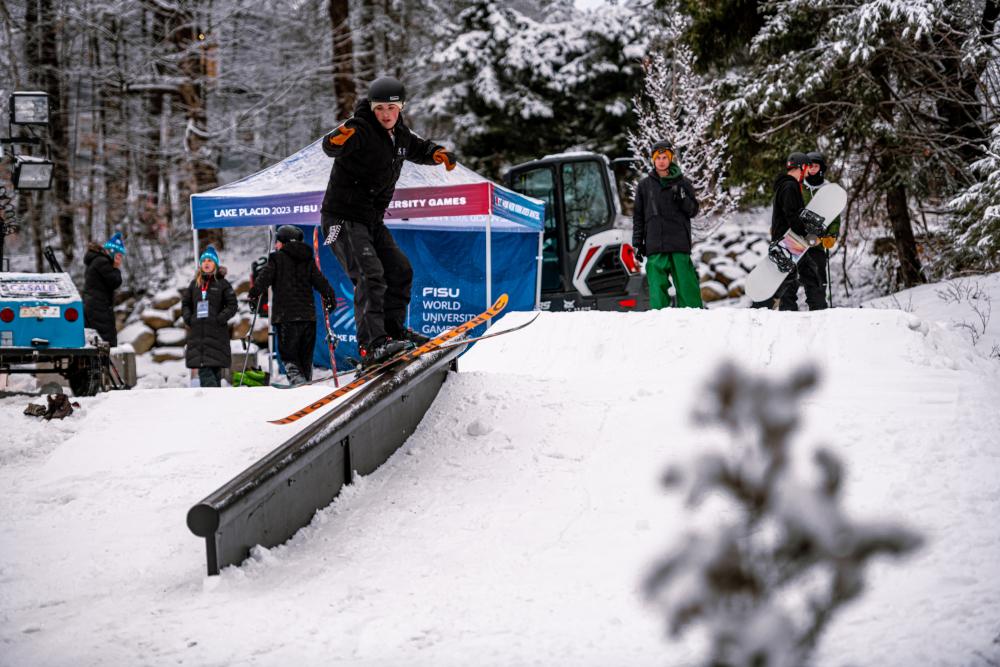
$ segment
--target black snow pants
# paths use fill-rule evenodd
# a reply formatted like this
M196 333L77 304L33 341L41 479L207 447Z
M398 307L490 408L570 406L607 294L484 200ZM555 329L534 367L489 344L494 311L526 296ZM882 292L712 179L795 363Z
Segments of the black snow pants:
M368 350L384 336L400 337L405 329L404 325L411 294L413 271L409 260L399 248L384 222L379 221L371 225L323 217L324 236L329 234L329 226L338 224L344 225L331 247L336 257L354 285L354 308L358 345Z
M316 338L316 321L292 321L276 324L278 349L281 360L284 365L289 381L293 383L300 381L300 377L306 381L312 380L312 366L313 354Z
M807 306L810 311L826 309L828 307L826 294L827 282L827 257L824 247L814 247L809 249L801 259L798 266L799 280L805 292Z

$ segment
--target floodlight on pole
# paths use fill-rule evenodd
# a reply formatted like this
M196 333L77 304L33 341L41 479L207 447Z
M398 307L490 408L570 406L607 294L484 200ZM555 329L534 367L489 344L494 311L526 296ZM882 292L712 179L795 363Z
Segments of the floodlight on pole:
M47 93L39 91L16 91L11 94L9 102L9 116L11 125L34 125L49 126L49 97Z
M52 161L44 158L26 155L14 155L14 168L12 176L13 185L16 190L47 190L51 188L54 165Z

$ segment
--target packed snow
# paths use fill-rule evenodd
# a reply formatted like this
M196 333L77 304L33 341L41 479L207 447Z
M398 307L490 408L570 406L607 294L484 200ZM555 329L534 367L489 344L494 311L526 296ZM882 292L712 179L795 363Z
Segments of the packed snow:
M868 574L868 591L834 621L817 654L817 665L991 665L1000 662L1000 360L990 354L1000 337L992 319L975 341L962 322L977 322L970 300L947 297L948 285L935 285L860 308L798 314L728 308L638 313L544 313L527 329L481 343L462 358L416 432L386 465L348 488L287 544L256 550L244 564L207 578L203 542L184 525L187 509L293 433L266 423L329 391L328 387L237 389L141 388L78 399L80 409L63 421L44 422L21 414L30 396L0 398L0 665L333 665L690 665L698 658L703 639L697 632L671 643L654 608L643 599L642 582L651 567L697 521L659 481L668 465L687 460L708 446L725 446L725 432L696 427L690 417L712 372L724 358L776 378L805 361L819 365L823 382L806 402L795 451L804 461L815 446L829 445L846 463L845 505L855 517L901 521L922 534L927 543L911 558L880 561ZM1000 303L1000 280L982 277L974 304ZM510 313L496 323L501 328L523 322L528 313Z

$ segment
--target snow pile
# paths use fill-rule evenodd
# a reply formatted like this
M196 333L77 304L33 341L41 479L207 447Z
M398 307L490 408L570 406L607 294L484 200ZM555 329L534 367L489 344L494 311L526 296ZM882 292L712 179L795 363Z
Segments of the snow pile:
M698 657L702 640L693 636L671 645L663 637L663 620L642 598L642 583L656 560L681 537L689 519L679 498L663 491L658 481L668 465L725 445L725 439L695 428L690 417L705 380L723 358L774 377L812 359L823 373L820 387L806 399L797 455L807 459L813 444L827 444L845 463L844 508L859 519L903 519L928 540L914 558L872 567L868 593L838 616L819 648L816 664L974 664L998 659L996 613L1000 600L1000 493L1000 364L969 344L968 338L922 315L916 298L913 313L876 309L796 313L721 309L640 313L543 313L529 328L478 345L463 357L415 434L385 466L351 487L284 546L256 550L242 566L204 577L204 546L185 526L186 509L292 433L264 423L328 392L323 385L292 390L145 390L81 399L82 409L58 425L21 417L24 397L0 399L0 483L0 578L2 663L11 665L186 664L329 664L333 655L346 664L410 665L688 665ZM521 323L528 314L510 313L497 326Z

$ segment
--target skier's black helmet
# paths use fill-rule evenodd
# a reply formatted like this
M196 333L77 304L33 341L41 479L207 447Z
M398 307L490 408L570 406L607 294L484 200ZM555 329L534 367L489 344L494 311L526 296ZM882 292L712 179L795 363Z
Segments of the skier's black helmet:
M825 174L827 167L827 163L824 154L818 151L812 151L807 154L811 164L818 164L820 167L819 175Z
M276 236L276 240L282 243L287 243L291 241L303 241L304 235L300 228L292 225L282 225L277 229Z
M672 143L666 140L655 142L650 151L650 158L654 157L659 152L668 151L672 161L675 151Z
M368 92L368 99L373 104L384 103L397 104L401 106L406 100L406 93L404 85L398 80L392 77L385 76L377 79L370 85Z
M796 151L791 153L788 157L786 163L786 169L803 168L812 163L808 155L804 153Z

